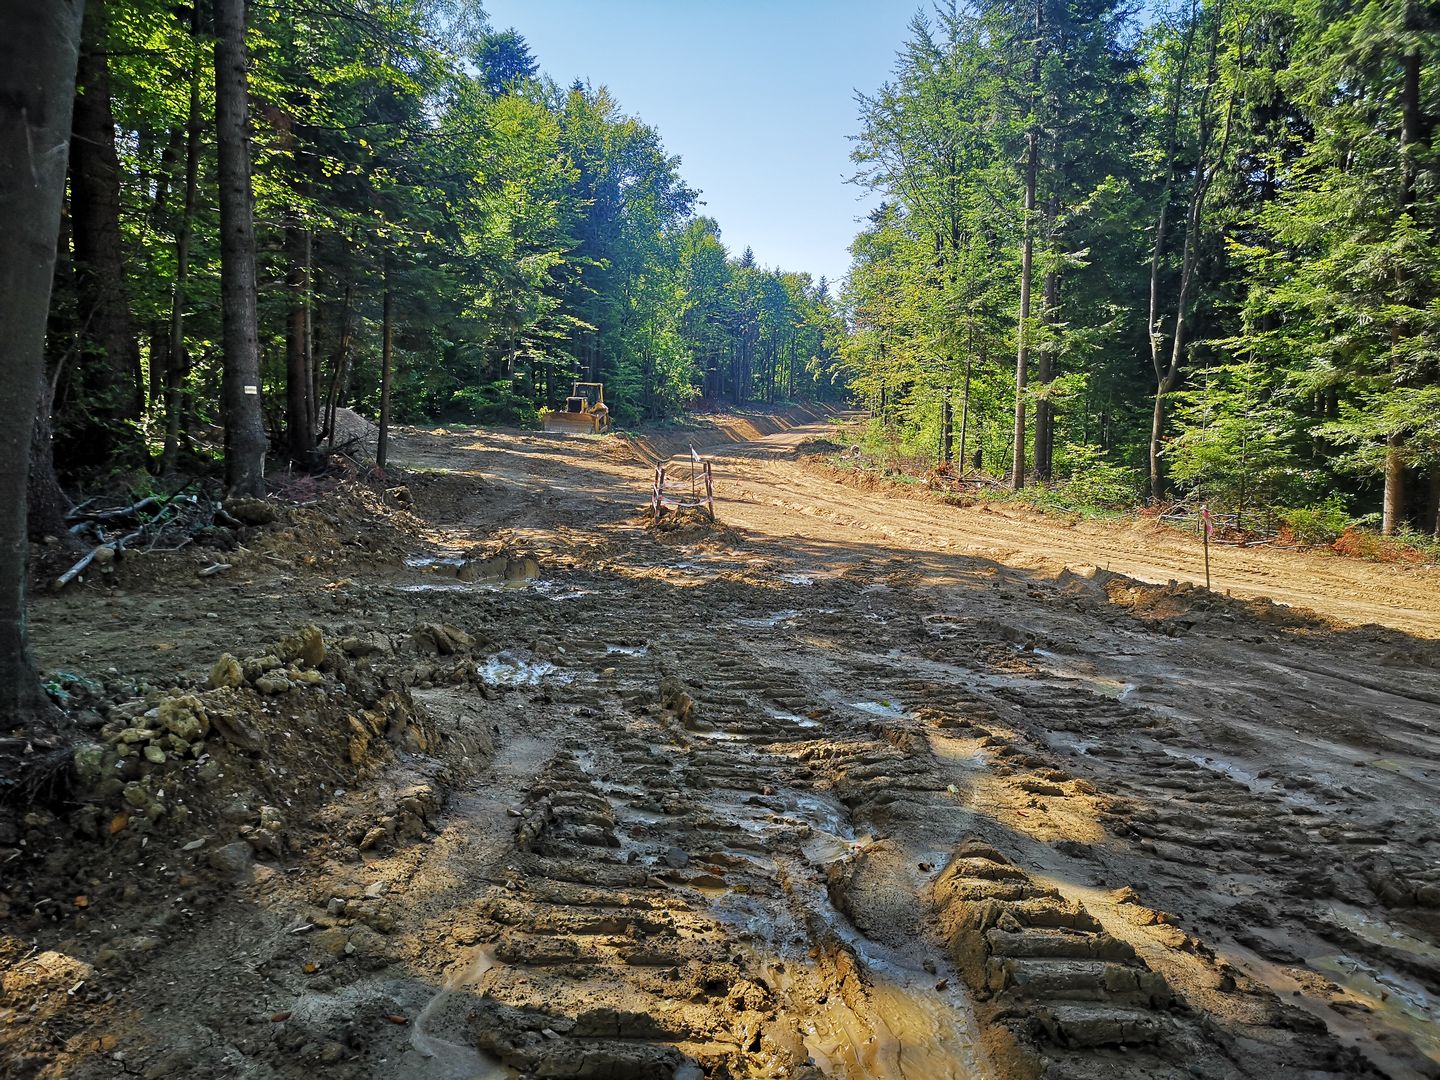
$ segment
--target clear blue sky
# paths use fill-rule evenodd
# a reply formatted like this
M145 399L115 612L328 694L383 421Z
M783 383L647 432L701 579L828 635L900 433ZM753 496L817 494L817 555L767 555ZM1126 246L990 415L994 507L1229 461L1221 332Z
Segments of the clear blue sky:
M863 189L845 182L851 171L848 139L858 128L854 91L873 92L889 75L918 0L484 0L494 29L515 28L529 43L543 71L564 86L578 76L611 89L625 111L658 128L668 151L681 157L683 178L703 194L701 212L718 219L724 241L735 255L750 245L759 263L838 279L848 270L848 246L871 199Z

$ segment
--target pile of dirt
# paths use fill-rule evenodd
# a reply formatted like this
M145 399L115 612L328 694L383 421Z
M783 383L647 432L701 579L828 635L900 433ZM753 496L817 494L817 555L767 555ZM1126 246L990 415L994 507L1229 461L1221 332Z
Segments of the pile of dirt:
M333 445L358 460L373 460L378 438L379 429L377 425L349 408L338 408L335 413Z
M696 545L702 547L731 547L739 545L743 539L740 530L712 519L705 511L697 508L681 508L669 511L657 521L647 513L641 522L650 536L659 542L671 545Z
M0 886L0 971L0 1014L44 1019L77 1002L103 1006L142 956L176 933L192 915L221 901L233 884L277 875L284 866L316 857L347 860L423 837L441 808L441 792L471 773L494 752L486 730L435 722L411 689L480 685L475 638L455 627L423 623L404 636L343 624L330 634L308 623L257 656L220 655L207 675L135 698L96 704L106 716L97 738L75 747L67 790L0 827L0 861L8 870ZM54 1033L42 1022L0 1025L0 1060L44 1060ZM341 804L339 797L414 758L439 763L429 771L437 782L392 783L360 800ZM158 908L148 899L174 894L174 903ZM50 954L37 946L68 933Z

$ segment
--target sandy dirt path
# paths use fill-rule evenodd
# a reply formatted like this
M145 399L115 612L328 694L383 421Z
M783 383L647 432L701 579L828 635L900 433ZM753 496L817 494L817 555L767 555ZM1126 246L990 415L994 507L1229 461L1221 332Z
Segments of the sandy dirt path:
M922 496L906 497L902 489L873 492L840 483L797 462L795 455L800 444L831 432L830 423L814 422L748 443L713 446L724 519L761 534L821 545L877 546L922 560L933 554L968 555L1053 574L1067 568L1081 572L1099 567L1150 582L1203 581L1203 553L1197 538L1147 523L1066 522L1021 508L958 508ZM1328 555L1270 548L1214 545L1211 552L1212 586L1216 591L1308 608L1347 624L1377 623L1432 638L1440 637L1440 569L1387 565Z

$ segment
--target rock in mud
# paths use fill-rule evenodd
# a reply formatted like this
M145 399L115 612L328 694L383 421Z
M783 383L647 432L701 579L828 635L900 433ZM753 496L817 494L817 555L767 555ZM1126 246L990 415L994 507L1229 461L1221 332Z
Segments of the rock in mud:
M665 863L672 868L677 869L683 869L689 864L690 860L688 854L682 849L676 846L672 846L666 852L664 856Z
M209 720L200 699L193 695L185 695L178 697L168 698L161 702L158 715L161 725L169 732L188 742L203 738L209 731Z
M280 642L277 652L283 662L297 662L306 667L317 668L324 662L326 650L323 634L319 627L312 623L303 626Z
M361 657L375 655L388 655L394 652L388 639L381 633L373 632L367 634L353 635L342 638L338 643L338 648L347 655L354 657Z
M264 499L244 497L235 497L226 501L223 508L226 512L246 525L262 526L274 523L279 517L279 510L276 505Z
M233 711L227 710L214 710L209 715L213 729L224 741L238 748L253 751L263 750L267 744L262 733Z
M665 675L660 683L660 701L662 706L673 713L682 726L691 727L696 719L696 707L694 699L679 679L672 675Z
M411 639L419 652L435 655L452 655L463 650L467 650L474 645L474 639L468 634L452 626L437 624L423 624L415 628Z
M283 672L268 672L255 680L254 684L256 689L263 694L270 695L277 695L285 693L292 689L294 685Z
M228 652L222 654L211 668L208 679L209 688L239 687L244 682L244 670L239 660Z
M461 565L457 573L459 580L466 582L489 582L496 583L503 582L506 578L507 558L502 555L496 555L487 558L468 560Z
M76 749L73 756L73 762L76 773L83 784L91 786L100 780L103 772L105 753L105 748L98 744L86 744Z
M213 850L208 854L208 861L212 868L223 873L237 875L245 871L253 863L254 853L249 843L242 841L236 841Z

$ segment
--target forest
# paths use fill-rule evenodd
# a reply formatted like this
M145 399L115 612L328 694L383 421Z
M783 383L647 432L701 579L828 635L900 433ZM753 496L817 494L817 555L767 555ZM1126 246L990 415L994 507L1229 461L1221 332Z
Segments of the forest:
M872 1080L1367 1080L1440 1076L1440 169L1434 148L1440 20L1434 0L918 0L705 4L695 0L529 0L507 29L500 0L0 0L0 925L0 1078Z
M697 396L734 402L835 394L833 348L843 324L826 281L758 266L748 248L733 257L656 130L630 114L603 86L547 80L522 35L491 28L478 3L422 0L173 3L168 0L91 0L84 14L67 190L39 397L31 493L32 533L63 536L64 491L113 484L116 477L197 475L226 459L227 488L259 494L266 451L297 467L314 466L333 443L335 410L349 405L382 423L429 418L531 425L579 379L604 381L618 421L671 417Z
M1418 0L1177 0L1157 10L1111 0L944 3L919 10L887 84L860 94L854 183L881 198L856 239L844 288L731 253L657 132L599 85L553 83L519 32L492 28L479 5L451 0L182 4L160 0L101 0L85 11L66 196L32 454L31 533L61 535L66 494L117 476L202 474L224 456L228 486L258 491L266 451L308 468L333 444L336 408L350 405L381 423L432 418L534 425L576 378L603 381L621 423L676 417L696 398L737 403L851 395L874 412L874 447L1115 507L1190 497L1227 510L1290 508L1401 533L1440 533L1440 260L1434 151L1436 14Z
M917 13L889 83L861 96L856 179L884 199L856 241L845 301L850 333L840 346L851 387L877 411L876 441L929 460L949 457L1020 486L1074 483L1082 496L1119 505L1191 497L1225 509L1299 508L1404 534L1440 532L1440 168L1432 143L1440 86L1434 76L1440 27L1434 7L1416 0L1187 0L1142 9L1116 0L1038 0L1033 3L941 3Z

